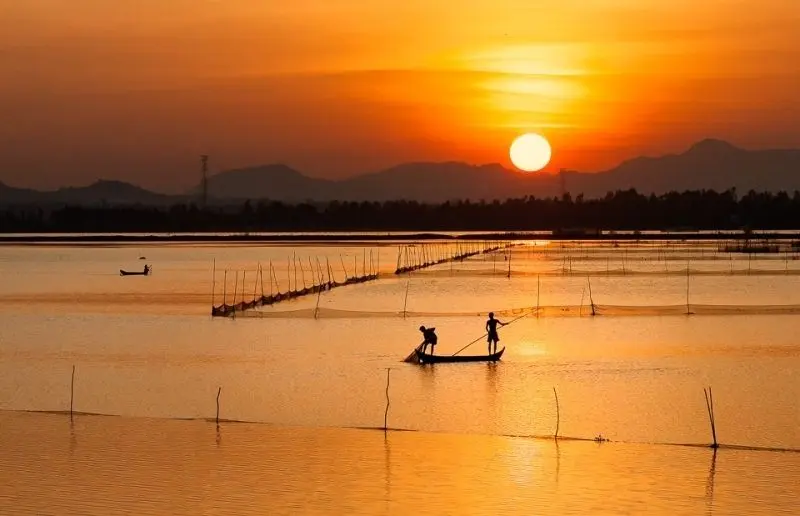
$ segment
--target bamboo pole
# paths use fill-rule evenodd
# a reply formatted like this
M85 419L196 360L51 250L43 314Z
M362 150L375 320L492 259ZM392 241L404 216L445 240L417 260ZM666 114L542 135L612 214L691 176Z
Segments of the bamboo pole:
M690 275L689 271L688 262L687 260L686 286L686 314L689 315L691 314L690 307Z
M219 386L218 391L216 398L216 422L217 426L219 425L219 421L220 405L219 401L221 392L221 386L220 388Z
M213 260L212 269L212 285L211 304L213 310L215 303L215 286L216 272L215 259Z
M389 390L390 384L390 374L391 368L387 368L387 381L385 393L386 399L386 404L384 418L384 431L386 432L388 429L388 415L390 404Z
M306 285L306 280L304 272L303 264L302 263L302 258L298 260L300 266L300 270L302 283L303 285L303 289L307 288Z
M407 284L405 292L403 310L403 317L405 320L407 311L406 312L408 296L410 284L410 280L411 279L407 280Z
M401 267L400 268L401 257L403 253L404 246L399 246L398 249L398 253L397 262L396 271L399 271Z
M344 272L345 278L345 283L348 279L348 275L347 272L346 267L341 254L340 255L340 261Z
M293 256L294 274L294 284L295 292L297 289L297 261L296 254L297 253L293 252ZM304 287L305 289L305 281L303 281Z
M257 292L258 284L258 276L260 273L261 266L258 262L258 267L256 272L257 276L255 282L254 280L253 299L255 302Z
M707 410L710 422L713 442L711 447L715 449L719 447L716 434L715 425L715 420L713 400L713 395L710 385L708 388L704 388L704 393L706 402Z
M553 387L554 397L555 395L556 409L556 413L557 417L556 428L555 432L554 437L556 440L558 439L560 422L560 412L559 401L557 391L555 387Z
M540 309L540 276L541 275L537 274L537 295L536 314L537 318L539 317Z
M323 288L319 288L317 294L318 292L314 314L314 319L318 319L319 306L321 297L322 289Z
M233 299L233 313L235 317L236 307L236 297L238 286L238 270L236 271L235 280L235 285Z
M75 365L73 365L72 368L71 380L70 403L70 419L72 420L73 415L74 397L74 387L75 369Z
M227 277L227 268L224 272L224 276L223 295L223 305L226 305L226 297Z
M273 295L273 284L272 284L274 272L273 271L273 267L272 262L270 259L269 266L269 277L270 285L269 289L270 297L271 299Z
M592 316L596 316L595 306L593 300L591 284L589 275L588 277L587 275L588 288L590 297L591 309Z

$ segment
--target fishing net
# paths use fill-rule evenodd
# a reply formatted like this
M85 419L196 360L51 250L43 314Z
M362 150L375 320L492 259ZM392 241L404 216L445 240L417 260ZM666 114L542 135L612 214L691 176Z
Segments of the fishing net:
M545 278L655 278L701 277L739 277L800 276L800 262L797 248L784 242L770 246L712 242L608 242L439 242L397 245L396 262L382 268L365 252L353 264L353 271L361 274L351 278L344 260L339 270L328 262L306 260L308 269L301 267L305 260L292 258L282 273L270 263L269 269L249 273L250 282L246 286L243 274L241 289L235 279L234 302L228 303L223 292L223 303L212 307L213 316L296 317L331 318L485 316L487 311L407 309L403 300L402 310L344 309L320 306L320 298L329 291L356 284L372 283L391 278L419 282L449 278L487 280L494 278L520 279ZM574 305L559 299L544 306L526 306L493 311L505 315L514 315L517 310L533 310L537 316L630 315L662 315L694 313L733 314L795 313L795 304L736 305L695 304L689 302L681 304L637 304L616 304L618 297L603 305L591 301L591 292L586 302ZM285 302L300 303L304 297L317 306L280 310ZM281 292L279 285L291 287ZM311 285L306 284L306 274L310 277ZM265 294L265 280L270 286Z
M800 314L800 304L774 305L720 305L692 303L688 304L662 305L658 306L590 305L533 306L491 310L499 317L512 317L528 312L534 317L562 317L609 316L619 317L628 316L652 316L699 315L791 315ZM292 310L254 311L243 312L236 317L271 318L279 319L288 318L347 319L382 318L400 318L417 319L467 317L487 317L489 311L385 311L349 310L326 308L305 308Z

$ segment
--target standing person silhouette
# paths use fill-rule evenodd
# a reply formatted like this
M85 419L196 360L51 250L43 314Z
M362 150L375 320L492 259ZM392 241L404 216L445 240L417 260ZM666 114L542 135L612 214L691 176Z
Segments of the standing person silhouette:
M503 326L507 325L506 324L494 318L494 312L489 312L489 318L486 323L486 327L488 346L488 354L496 353L497 349L497 343L500 339L497 330L497 325Z
M437 343L438 339L435 333L435 328L427 328L424 326L420 326L419 330L423 333L424 341L421 350L424 354L429 344L431 347L431 355L435 354L435 347Z

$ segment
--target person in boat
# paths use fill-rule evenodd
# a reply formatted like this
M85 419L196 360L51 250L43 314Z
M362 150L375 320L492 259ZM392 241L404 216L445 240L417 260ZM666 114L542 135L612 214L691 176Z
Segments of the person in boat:
M419 330L422 332L424 339L421 350L424 354L429 344L431 347L431 355L435 354L435 347L437 343L438 339L437 335L435 333L435 328L427 328L424 326L420 326Z
M486 323L486 327L488 347L488 354L496 353L497 349L497 344L500 339L497 331L498 323L500 326L504 326L508 323L504 323L494 318L494 312L489 312L489 318Z
M143 271L144 275L148 275L150 272L150 266L146 264L145 263L144 269Z

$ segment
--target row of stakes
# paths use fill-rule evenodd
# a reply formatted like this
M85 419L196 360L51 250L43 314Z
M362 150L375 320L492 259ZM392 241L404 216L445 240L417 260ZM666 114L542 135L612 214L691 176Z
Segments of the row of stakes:
M380 254L364 250L362 255L360 275L358 268L358 256L354 257L354 276L349 276L344 260L340 254L340 261L345 281L338 281L328 258L323 265L318 258L313 261L308 257L308 267L311 272L311 286L307 285L303 262L294 254L287 262L288 287L286 291L281 291L273 263L269 262L267 270L268 292L265 288L264 275L265 269L258 263L252 297L249 301L243 299L247 271L242 272L241 289L239 279L239 271L236 272L232 304L227 303L228 270L223 271L223 300L221 305L215 305L216 287L216 262L214 261L212 273L212 303L211 316L216 317L235 317L237 313L311 295L321 296L322 292L349 285L359 284L379 279L380 263ZM443 263L463 260L479 254L493 253L510 247L515 244L508 243L499 245L460 243L456 246L425 244L413 246L404 246L399 249L395 275L406 274ZM298 270L302 281L302 289L299 285Z
M704 388L705 401L711 429L712 439L712 443L709 447L715 449L719 448L719 444L717 440L714 409L713 393L711 387ZM385 394L386 402L384 416L384 423L382 429L385 433L392 429L388 425L388 420L390 405L390 378L391 368L386 368L386 381ZM556 423L555 432L552 437L555 439L559 439L560 421L560 405L557 390L554 386L553 389L556 407ZM71 422L74 416L74 395L75 373L75 364L72 368L70 391L70 407L69 412ZM216 410L215 423L219 428L220 420L220 399L222 388L220 385L216 395ZM593 439L595 442L605 442L609 441L600 434Z

